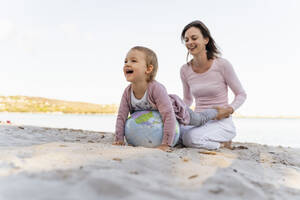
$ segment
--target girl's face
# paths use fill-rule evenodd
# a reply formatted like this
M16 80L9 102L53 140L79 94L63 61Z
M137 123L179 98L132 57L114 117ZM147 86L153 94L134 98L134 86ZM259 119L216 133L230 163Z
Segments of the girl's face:
M201 29L199 29L195 27L190 27L185 33L184 39L185 43L185 45L187 48L190 54L194 56L206 51L206 49L205 47L209 40L208 38L204 38L200 30Z
M147 68L146 63L145 56L143 52L136 50L130 50L127 55L125 59L123 70L125 77L128 82L135 83L142 81L146 81L149 71Z

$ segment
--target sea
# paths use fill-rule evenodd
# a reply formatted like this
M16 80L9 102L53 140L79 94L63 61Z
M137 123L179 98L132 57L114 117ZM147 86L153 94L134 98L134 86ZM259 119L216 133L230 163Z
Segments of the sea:
M237 130L237 135L233 141L238 142L256 143L277 146L300 148L300 119L270 118L238 118L234 117L233 120ZM7 121L17 125L26 125L43 127L64 128L78 129L105 132L114 132L116 119L116 115L98 114L72 114L50 113L14 113L2 112L0 115L0 120L2 123Z

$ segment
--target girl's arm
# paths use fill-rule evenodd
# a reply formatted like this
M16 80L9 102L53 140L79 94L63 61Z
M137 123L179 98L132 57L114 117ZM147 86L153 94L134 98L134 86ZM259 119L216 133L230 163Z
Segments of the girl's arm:
M164 125L162 145L166 145L171 146L173 145L173 141L175 137L175 133L176 119L171 102L168 95L166 90L163 85L159 84L161 85L155 85L155 88L153 88L152 93L153 99L159 112L162 117L162 118Z
M123 93L119 108L116 122L115 131L115 140L114 144L124 144L124 135L125 123L127 119L129 112L129 103L127 100L127 89L125 89L125 90Z

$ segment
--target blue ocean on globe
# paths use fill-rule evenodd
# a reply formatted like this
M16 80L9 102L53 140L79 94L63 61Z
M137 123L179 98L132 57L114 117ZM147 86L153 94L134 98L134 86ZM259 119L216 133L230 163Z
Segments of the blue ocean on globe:
M125 137L128 143L129 144L134 146L155 147L161 145L163 137L163 122L160 113L157 111L137 111L132 114L127 120L125 126ZM180 131L179 124L176 120L175 138L172 146L175 146L179 139Z

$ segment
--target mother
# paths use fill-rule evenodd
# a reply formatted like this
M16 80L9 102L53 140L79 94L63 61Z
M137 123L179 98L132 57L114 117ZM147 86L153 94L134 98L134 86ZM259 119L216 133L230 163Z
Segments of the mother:
M243 104L246 98L246 94L231 64L226 59L219 57L220 53L216 46L215 42L206 26L200 21L194 21L185 26L181 34L181 38L184 42L189 54L193 56L192 60L182 66L180 73L183 86L184 102L190 107L195 97L196 106L194 111L199 112L204 109L214 107L227 107L219 120L212 120L203 126L199 127L185 126L181 128L183 144L188 147L192 147L210 149L217 149L223 146L230 147L231 141L236 135L236 130L231 117L231 114ZM228 86L233 92L235 96L234 100L228 105Z

